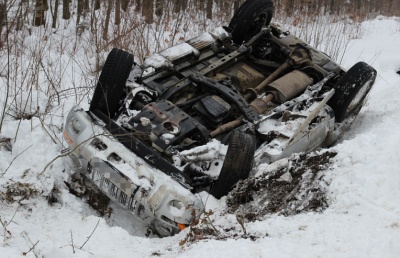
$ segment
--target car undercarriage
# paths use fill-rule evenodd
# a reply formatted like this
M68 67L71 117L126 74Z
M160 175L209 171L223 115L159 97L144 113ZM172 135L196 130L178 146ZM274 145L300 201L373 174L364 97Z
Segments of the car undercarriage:
M361 61L346 71L330 57L288 32L282 31L278 25L270 23L274 7L272 0L246 0L238 10L227 27L221 27L150 56L141 64L135 63L132 55L120 49L113 49L107 57L88 111L76 106L70 111L67 118L64 135L71 151L71 157L88 183L140 218L161 236L173 235L189 225L191 221L202 213L204 205L195 194L205 190L218 199L227 194L237 182L250 176L254 163L273 163L294 153L305 152L332 145L352 122L362 107L376 77L376 70Z

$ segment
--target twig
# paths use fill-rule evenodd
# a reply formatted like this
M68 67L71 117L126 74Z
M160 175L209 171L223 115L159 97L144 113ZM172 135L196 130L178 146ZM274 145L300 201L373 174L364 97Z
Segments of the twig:
M73 241L73 237L72 230L70 230L71 240L71 244L74 255L75 253L74 245Z
M6 93L3 110L2 113L0 120L0 132L1 132L6 113L7 104L10 91L10 57L11 53L10 48L9 37L10 29L8 23L8 13L6 13L5 18L5 24L7 24L6 30L6 34L7 54L7 80L6 84L7 86Z
M38 117L41 124L46 133L49 135L54 144L58 144L57 143L56 141L46 128L46 125L45 125L43 120L39 117ZM60 141L61 145L62 145L62 144Z
M34 250L34 249L39 242L39 239L27 252L23 252L22 255L25 256L30 252L33 250ZM35 255L36 257L36 254Z
M12 235L11 232L7 229L8 228L6 227L12 223L15 216L18 210L19 206L18 206L11 219L9 222L5 221L3 222L0 216L0 223L3 227L4 231L4 237L3 242L5 242L7 237L7 232L10 236Z
M56 92L58 101L57 100L58 104L59 106L60 104L60 95L55 86L52 80L49 76L45 69L45 68L42 62L41 57L39 60L39 63L42 68L45 75L50 83L50 84L54 90Z
M39 239L34 245L28 234L26 231L24 231L20 234L27 238L27 242L28 240L32 246L27 252L22 252L22 255L25 256L30 252L33 251L34 254L36 258L38 258L38 256L35 252L35 249L34 249L39 242Z
M0 217L0 223L2 226L4 230L4 234L3 232L4 235L3 242L6 242L7 236L8 233L11 237L11 233L8 229L7 231L7 226L10 224L6 222L8 221L4 221L4 223Z
M38 174L39 176L43 175L46 170L47 170L50 165L58 159L63 157L68 156L72 153L78 148L82 145L89 141L94 139L99 136L103 135L107 135L106 131L105 133L94 135L86 140L82 142L73 148L73 149L66 152L60 154L55 157L44 167L43 171Z
M0 173L0 178L1 178L6 174L8 170L16 159L26 151L34 145L30 145L30 146L16 156L15 156L5 171L5 173L4 171L1 175Z
M10 222L7 223L7 225L11 224L12 223L17 212L20 206L17 206L17 207L10 221Z
M58 159L69 155L72 153L79 147L83 144L102 134L98 134L100 135L95 135L89 138L73 148L73 149L67 152L62 153L58 155L54 158L48 163L46 165L43 170L43 171L38 174L40 176L44 174L44 173L50 165Z
M100 219L99 219L95 227L92 232L89 236L88 238L87 236L87 240L83 243L81 247L78 248L81 249L82 251L82 249L85 245L90 239L91 237L94 233L97 228L98 225L100 221Z

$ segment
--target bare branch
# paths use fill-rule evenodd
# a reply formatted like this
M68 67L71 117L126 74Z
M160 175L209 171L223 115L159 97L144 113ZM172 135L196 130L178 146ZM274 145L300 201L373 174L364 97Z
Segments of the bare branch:
M82 249L85 245L90 239L91 237L94 233L97 228L98 225L100 221L100 219L99 219L95 227L92 232L89 236L88 238L87 236L87 239L83 244L81 247L78 248L81 249L82 251Z
M74 244L73 241L73 237L72 230L70 230L71 242L72 249L74 254L75 254Z
M38 255L36 254L34 249L39 242L39 239L34 245L28 234L26 231L23 231L22 234L25 235L28 240L29 240L30 244L32 244L32 247L26 252L22 252L22 255L25 256L30 252L33 251L33 252L35 256L36 257L38 258Z
M68 156L72 153L78 148L82 145L98 136L103 135L101 134L97 135L95 135L89 138L76 146L71 150L65 152L58 155L54 158L44 167L43 171L38 174L39 176L43 175L50 165L56 161L58 159L63 157Z
M21 253L24 255L22 256L25 256L30 252L33 250L34 250L34 249L39 242L39 240L26 252ZM36 254L35 255L37 258Z
M30 146L16 156L15 156L5 171L5 173L4 171L1 175L0 173L0 178L1 178L6 174L8 170L16 159L30 148L34 145L30 145Z

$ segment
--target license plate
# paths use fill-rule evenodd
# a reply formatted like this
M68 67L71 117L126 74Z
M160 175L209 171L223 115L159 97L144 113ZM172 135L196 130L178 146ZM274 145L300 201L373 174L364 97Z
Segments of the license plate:
M133 198L139 189L139 187L132 183L118 171L107 163L100 161L102 162L95 162L90 174L88 176L97 187L103 192L111 199L115 202L119 203L122 207L131 211L135 211L137 201Z

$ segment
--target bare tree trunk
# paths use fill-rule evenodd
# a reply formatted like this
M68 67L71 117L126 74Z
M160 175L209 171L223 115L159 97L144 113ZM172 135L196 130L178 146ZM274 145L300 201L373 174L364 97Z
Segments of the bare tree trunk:
M184 10L182 11L186 10L187 6L187 3L191 0L184 1L186 0L181 0L181 10Z
M53 12L53 16L51 17L53 18L52 23L52 28L54 29L56 28L58 13L59 0L55 0L54 8Z
M135 0L135 11L140 12L142 8L142 0Z
M35 15L34 22L34 26L40 26L45 25L46 22L45 17L45 0L36 0L35 9Z
M0 3L0 36L3 30L4 26L6 26L7 20L7 6L5 1L1 2ZM0 37L0 49L4 46L4 44L2 38ZM4 113L3 116L4 118ZM1 126L0 128L1 130ZM5 111L5 108L4 109Z
M108 33L110 18L112 9L114 2L113 0L109 0L108 3L107 11L106 16L104 28L103 33L103 38L106 42L108 39Z
M71 15L69 7L69 0L63 0L63 13L62 18L65 20L69 20L71 17Z
M94 10L99 10L101 6L100 1L101 0L95 0L94 5Z
M96 41L97 43L97 25L96 27L96 31L94 26L96 22L96 10L100 9L100 2L99 0L95 0L93 4L92 9L90 11L90 30L92 34L95 34ZM97 4L99 4L98 9L95 8L97 8Z
M388 14L390 15L394 14L393 7L394 7L393 4L393 0L389 0L388 3Z
M127 11L129 4L129 0L122 0L121 4L121 8L125 13Z
M89 1L90 0L84 0L84 7L83 8L85 13L88 13L90 8Z
M165 0L156 0L156 5L155 12L156 16L158 16L159 17L163 15L164 1Z
M198 0L196 1L197 3L197 8L202 11L203 11L205 6L204 7L205 3L205 0Z
M361 0L355 0L354 12L358 14L360 14L361 10Z
M179 13L181 10L181 1L186 1L184 0L175 0L174 3L174 11L175 13Z
M18 11L17 10L16 26L16 30L18 31L22 29L23 21L22 17L23 19L22 8L23 2L22 0L19 4ZM1 23L2 23L1 20L1 5L4 3L0 4L0 27L2 26ZM0 36L1 34L1 28L0 30Z
M212 19L213 4L213 0L207 0L206 16L208 19Z
M311 8L312 12L316 14L316 16L317 14L318 16L317 11L318 13L321 7L321 3L322 3L320 0L316 1L317 0L312 0L311 3Z
M78 26L80 23L80 17L82 16L84 4L84 0L78 0L77 9L77 18L76 25Z
M335 7L335 0L330 0L329 11L330 9L331 14L338 12L337 11L337 9Z
M175 4L174 7L174 12L177 13L181 12L181 11L186 9L187 5L187 1L189 0L175 0L174 3Z
M121 19L121 0L116 0L115 5L115 20L114 24L116 25L120 25Z
M154 7L153 0L145 0L147 1L143 1L142 11L142 15L145 16L145 20L147 24L152 24L154 20L153 21L153 17Z

